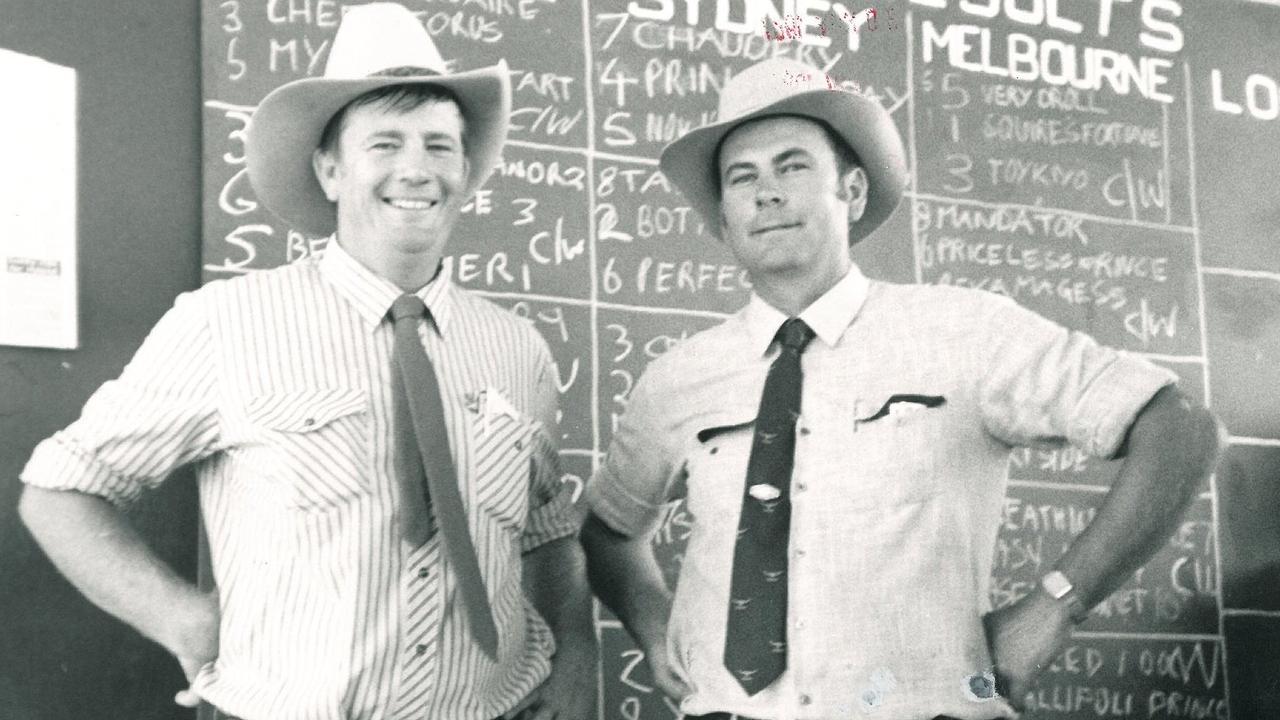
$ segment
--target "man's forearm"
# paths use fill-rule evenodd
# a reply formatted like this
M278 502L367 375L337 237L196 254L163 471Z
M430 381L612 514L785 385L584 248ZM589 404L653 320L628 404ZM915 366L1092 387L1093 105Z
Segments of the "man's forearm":
M585 564L580 546L570 537L551 541L532 550L524 556L524 582L531 602L547 623L560 646L565 649L574 646L594 646L594 628L591 607L591 597L585 574Z
M153 553L119 510L102 498L73 491L55 491L26 487L19 503L20 515L52 562L89 600L181 658L216 654L217 603L179 576ZM210 623L213 631L212 652L209 647Z
M627 538L615 532L593 514L587 518L580 536L587 555L587 573L592 589L605 605L619 618L635 640L646 651L664 643L672 596L666 587L648 541L644 538Z
M1172 534L1203 483L1215 467L1221 446L1218 424L1208 410L1188 402L1175 387L1163 388L1142 411L1129 432L1126 455L1114 485L1092 523L1075 540L1056 566L1073 582L1086 608L1102 601L1153 555Z

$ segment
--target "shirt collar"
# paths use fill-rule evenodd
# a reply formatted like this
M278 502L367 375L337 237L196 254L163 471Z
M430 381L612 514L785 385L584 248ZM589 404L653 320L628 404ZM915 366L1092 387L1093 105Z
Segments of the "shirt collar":
M371 330L379 326L386 317L393 301L404 292L396 285L372 271L353 257L331 236L319 262L319 270L323 277L343 295L367 323ZM453 284L442 268L431 281L414 293L424 302L439 333L444 334L453 310Z
M856 265L851 265L849 272L826 292L801 312L799 316L815 333L816 337L830 347L834 347L844 332L852 323L866 300L869 282ZM780 326L788 317L753 292L742 316L746 326L748 343L751 350L761 356L766 354Z

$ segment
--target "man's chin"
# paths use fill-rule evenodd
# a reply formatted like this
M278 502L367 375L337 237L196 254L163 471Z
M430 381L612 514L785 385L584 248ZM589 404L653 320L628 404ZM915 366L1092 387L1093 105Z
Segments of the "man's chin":
M792 277L802 272L802 266L792 258L771 258L753 264L749 269L752 276Z
M415 225L396 228L387 234L390 244L406 254L415 254L433 251L442 247L447 239L447 231L433 225L425 227Z

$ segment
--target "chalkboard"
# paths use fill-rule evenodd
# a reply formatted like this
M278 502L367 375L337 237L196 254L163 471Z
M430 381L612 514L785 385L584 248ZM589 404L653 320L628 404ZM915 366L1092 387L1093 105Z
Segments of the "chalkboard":
M730 75L771 54L800 58L872 96L890 111L907 143L911 173L907 199L882 229L854 250L868 275L898 281L964 285L1006 294L1046 316L1170 368L1227 419L1238 443L1280 444L1280 423L1250 383L1279 387L1277 366L1241 350L1260 330L1231 314L1255 295L1248 284L1280 280L1280 184L1270 180L1280 136L1279 8L1236 2L1193 3L1175 0L912 0L866 6L827 0L410 0L409 5L460 70L507 60L515 91L512 136L496 174L467 208L445 267L458 281L526 317L548 338L560 371L566 480L581 485L606 446L633 383L649 360L743 305L750 288L746 276L655 166L662 144L713 118L718 91ZM1218 489L1212 482L1156 557L1097 608L1028 700L1028 718L1228 717ZM332 0L204 0L204 277L222 278L308 257L325 243L280 224L255 199L244 172L243 131L257 101L278 84L320 72L343 7ZM1011 482L995 557L992 601L1002 607L1023 596L1095 514L1117 466L1064 451L1019 450L1011 457ZM602 719L674 718L679 711L655 692L641 657L617 622L600 610ZM671 507L654 543L669 581L675 580L692 517L679 505Z

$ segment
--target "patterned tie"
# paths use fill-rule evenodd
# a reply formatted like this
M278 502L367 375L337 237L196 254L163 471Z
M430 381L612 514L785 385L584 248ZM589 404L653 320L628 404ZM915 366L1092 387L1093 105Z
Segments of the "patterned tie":
M430 533L430 511L434 505L434 520L441 534L445 555L452 564L461 596L466 608L473 638L490 657L497 659L497 633L475 551L470 537L447 433L443 404L436 376L418 333L419 322L426 316L426 306L416 295L405 294L395 300L390 310L394 323L394 364L397 370L392 393L397 396L395 434L396 466L405 502L399 514L404 538L416 547L426 540Z
M778 333L782 348L770 368L762 394L747 471L738 535L734 554L724 660L725 665L749 696L760 692L785 671L787 647L786 633L790 504L789 497L795 440L795 426L800 411L802 378L801 353L815 334L801 319L792 318L784 322Z

